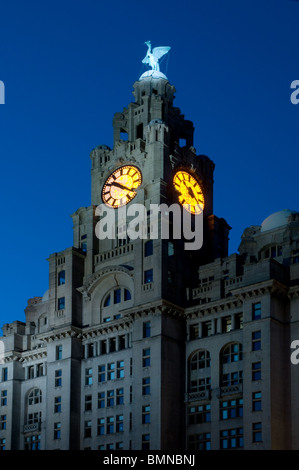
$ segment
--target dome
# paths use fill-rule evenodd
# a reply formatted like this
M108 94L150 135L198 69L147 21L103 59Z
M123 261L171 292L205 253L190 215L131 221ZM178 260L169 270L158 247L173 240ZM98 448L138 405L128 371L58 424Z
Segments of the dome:
M149 70L145 72L140 76L139 80L142 80L148 78L160 79L164 79L167 80L167 77L162 72L154 70Z
M288 224L289 222L289 218L291 214L299 214L297 211L293 211L288 209L285 209L274 213L269 216L262 222L261 227L261 232L263 232L277 228Z

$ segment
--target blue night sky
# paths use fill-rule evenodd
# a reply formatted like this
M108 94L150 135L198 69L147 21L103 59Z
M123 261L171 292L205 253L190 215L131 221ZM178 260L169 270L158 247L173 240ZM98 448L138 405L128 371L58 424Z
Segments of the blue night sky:
M151 39L153 46L170 45L169 59L162 62L161 69L176 88L175 104L195 126L195 147L198 154L206 154L215 162L214 213L219 217L224 217L231 226L230 253L237 252L242 231L250 225L259 225L269 214L285 208L299 210L298 191L298 174L299 106L291 103L291 82L299 79L299 2L288 0L195 0L150 2L146 1L52 0L36 1L2 0L0 14L0 78L5 84L5 105L0 105L1 206L1 229L2 263L0 325L17 319L23 321L28 298L42 296L48 287L48 255L73 245L71 215L78 207L90 205L90 151L99 144L113 145L112 121L114 113L120 111L133 100L132 85L146 69L141 63L146 51L145 41Z

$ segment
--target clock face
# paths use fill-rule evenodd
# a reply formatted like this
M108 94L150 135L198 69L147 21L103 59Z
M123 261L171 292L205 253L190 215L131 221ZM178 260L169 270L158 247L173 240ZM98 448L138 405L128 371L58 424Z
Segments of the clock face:
M140 170L136 167L132 165L127 165L121 167L117 169L109 176L104 184L102 191L102 199L104 203L108 206L112 208L117 208L125 205L129 203L137 194L136 189L141 185L142 181L142 175Z
M184 170L180 170L175 173L173 180L174 187L178 194L178 198L180 203L186 210L192 214L199 214L203 211L204 207L204 197L202 189L196 178L192 174Z

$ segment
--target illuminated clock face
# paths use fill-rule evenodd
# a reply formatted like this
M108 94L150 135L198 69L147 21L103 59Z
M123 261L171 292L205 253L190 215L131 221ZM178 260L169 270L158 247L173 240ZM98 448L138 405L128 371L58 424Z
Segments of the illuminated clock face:
M190 173L184 170L180 170L175 173L173 180L174 187L178 194L178 198L180 203L186 210L192 214L199 214L203 211L204 207L204 197L202 189L196 178Z
M137 194L136 189L141 185L142 181L142 176L141 171L136 167L131 165L127 165L121 167L117 169L109 176L104 184L102 191L102 198L104 203L108 206L112 208L117 208L125 205L129 203Z

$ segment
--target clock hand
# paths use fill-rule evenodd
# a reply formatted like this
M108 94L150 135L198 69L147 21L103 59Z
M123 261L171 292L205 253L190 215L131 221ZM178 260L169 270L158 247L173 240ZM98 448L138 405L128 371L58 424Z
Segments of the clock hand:
M193 191L191 187L187 187L188 192L192 199L195 199L195 196Z
M115 182L114 182L110 185L113 186L114 186L127 191L132 191L132 189L130 189L127 187L119 183Z

